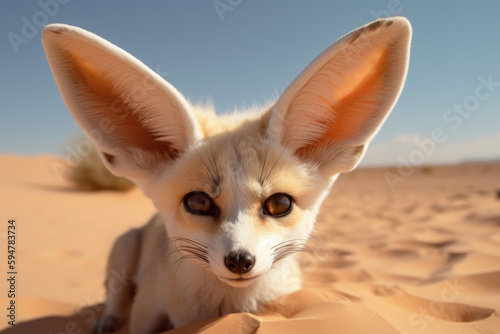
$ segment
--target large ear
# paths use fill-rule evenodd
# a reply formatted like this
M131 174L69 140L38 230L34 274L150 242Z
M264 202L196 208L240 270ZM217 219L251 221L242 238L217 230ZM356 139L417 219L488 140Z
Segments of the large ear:
M187 102L176 89L134 57L98 36L79 28L61 24L50 24L43 31L42 39L48 61L63 99L75 120L98 149L104 163L112 173L138 181L143 179L180 155L191 145L203 136Z
M330 46L311 63L289 86L278 100L272 112L268 130L271 137L289 148L300 159L317 164L326 174L331 175L352 170L359 162L368 143L378 130L396 102L402 88L407 71L411 33L411 27L407 19L400 17L394 17L374 21L359 28L346 35Z

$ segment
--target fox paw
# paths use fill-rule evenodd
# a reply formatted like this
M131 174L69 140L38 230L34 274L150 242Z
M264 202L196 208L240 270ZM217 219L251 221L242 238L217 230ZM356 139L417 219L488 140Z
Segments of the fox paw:
M115 316L108 315L104 315L95 319L92 324L91 328L91 332L94 333L109 333L117 331L121 326L122 322L122 321Z

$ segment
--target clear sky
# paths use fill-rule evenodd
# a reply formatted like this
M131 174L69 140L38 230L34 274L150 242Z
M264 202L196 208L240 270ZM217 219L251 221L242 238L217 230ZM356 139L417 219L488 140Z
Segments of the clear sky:
M33 154L65 154L64 148L80 131L63 104L45 58L40 39L40 27L49 22L58 22L76 25L102 36L135 56L153 69L162 73L165 78L193 102L212 99L219 114L274 99L312 59L343 34L375 18L392 14L404 15L411 21L414 30L409 74L402 96L380 133L373 142L365 159L365 164L397 164L402 160L418 160L419 151L424 151L415 142L426 143L425 163L450 163L476 159L500 159L500 1L465 1L379 0L364 1L216 0L216 4L224 3L231 8L219 15L212 1L134 1L116 0L98 1L52 0L29 1L1 0L0 9L0 153ZM432 146L429 142L435 129L441 129L447 139ZM10 42L14 35L25 38L20 45ZM453 108L463 108L465 117L453 112Z

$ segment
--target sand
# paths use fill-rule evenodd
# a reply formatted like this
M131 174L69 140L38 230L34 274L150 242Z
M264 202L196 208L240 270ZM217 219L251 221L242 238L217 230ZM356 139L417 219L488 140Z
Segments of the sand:
M309 244L316 256L301 254L300 259L304 271L305 289L266 306L257 314L233 314L192 324L168 333L491 333L500 333L500 197L500 162L414 169L414 173L391 190L384 179L387 172L398 174L395 168L363 169L341 176L321 210L314 236ZM6 232L8 219L15 218L17 226L16 263L17 277L16 327L7 325L7 283L5 278L0 281L1 333L87 333L90 321L102 310L104 270L108 252L115 238L129 228L143 224L155 211L151 203L136 189L126 193L76 191L69 183L59 180L51 167L59 158L48 156L29 157L0 155L0 225L3 277L7 276ZM128 333L126 327L119 333Z

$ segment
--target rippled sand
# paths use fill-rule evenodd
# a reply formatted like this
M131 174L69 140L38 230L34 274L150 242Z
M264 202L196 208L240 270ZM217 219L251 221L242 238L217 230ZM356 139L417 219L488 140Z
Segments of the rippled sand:
M309 245L315 255L301 254L305 283L304 289L263 308L258 315L236 314L192 324L173 333L360 333L500 333L500 163L422 168L417 168L412 175L391 190L384 179L387 172L397 173L396 169L363 169L341 176L324 205L318 221L316 231ZM2 155L0 159L0 195L1 241L4 245L7 219L15 218L18 226L17 246L18 272L17 327L9 328L4 314L0 326L4 333L42 333L87 332L89 323L100 311L104 293L102 285L107 256L113 240L126 229L143 224L155 210L137 188L127 193L75 191L69 184L58 179L52 168L57 158L48 156L26 157ZM6 284L2 279L1 305L7 305ZM128 333L126 327L119 333Z

